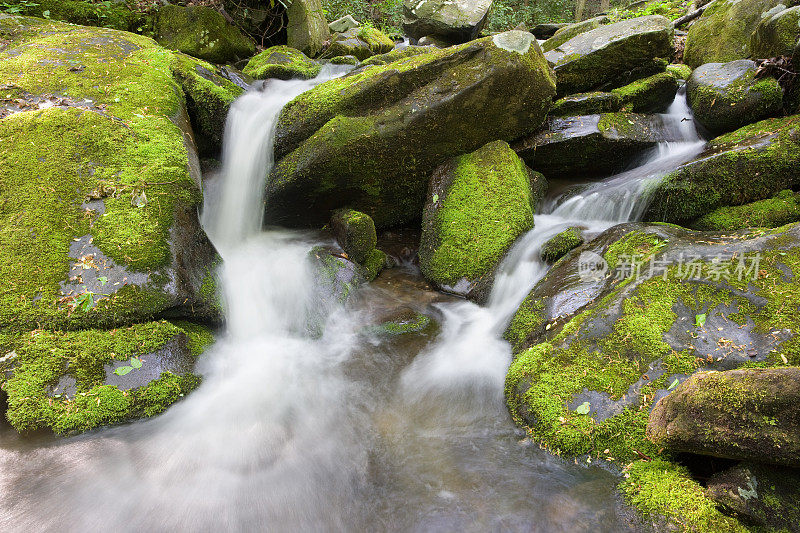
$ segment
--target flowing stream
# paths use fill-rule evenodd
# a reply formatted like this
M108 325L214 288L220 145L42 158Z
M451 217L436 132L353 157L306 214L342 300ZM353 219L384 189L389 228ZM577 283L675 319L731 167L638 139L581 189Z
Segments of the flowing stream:
M682 141L658 146L639 167L586 187L579 193L551 197L535 218L536 226L507 254L486 307L452 299L423 301L418 272L411 264L388 271L359 293L351 305L320 308L306 254L322 238L312 233L261 229L263 179L270 165L275 121L283 105L314 84L343 72L327 69L314 81L271 81L264 91L249 91L233 105L226 130L223 170L207 187L203 224L225 260L220 274L226 302L227 329L197 364L205 380L199 389L159 417L66 439L20 437L7 428L0 428L0 528L4 531L253 531L623 531L637 528L615 495L617 477L598 467L572 464L553 457L529 442L510 420L503 401L503 382L512 354L500 335L517 306L547 268L538 258L542 244L564 228L579 224L593 233L642 215L648 185L669 169L697 153L703 145L695 132L684 97L679 95L663 119L681 132ZM394 340L363 333L378 311L402 305L439 315L442 329L436 339ZM322 336L309 333L310 316L325 322Z

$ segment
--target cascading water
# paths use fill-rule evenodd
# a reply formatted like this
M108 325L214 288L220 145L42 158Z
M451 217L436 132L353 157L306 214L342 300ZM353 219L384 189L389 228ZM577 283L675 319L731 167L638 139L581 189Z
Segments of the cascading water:
M461 302L441 304L442 332L422 353L399 353L401 347L362 334L371 301L391 304L396 295L378 282L364 290L352 309L328 308L321 338L307 334L308 316L320 316L312 291L314 281L305 256L315 241L313 235L284 231L260 232L263 182L271 162L272 133L279 111L291 98L337 72L329 70L310 82L271 82L264 92L250 91L234 104L226 131L223 171L208 190L203 223L224 258L221 280L226 300L227 332L198 362L205 381L198 390L157 418L59 441L29 442L0 431L0 528L6 531L72 530L169 531L223 530L318 531L402 531L461 530L619 531L630 527L618 514L614 495L615 477L601 470L568 465L520 439L505 411L501 389L510 358L509 346L499 337L512 312L547 268L538 258L543 242L569 225L583 225L596 232L639 215L648 180L692 155L702 144L690 130L684 143L662 146L642 167L587 187L579 194L547 204L547 214L536 215L536 228L519 240L502 265L487 307ZM680 122L688 112L680 96L665 117Z

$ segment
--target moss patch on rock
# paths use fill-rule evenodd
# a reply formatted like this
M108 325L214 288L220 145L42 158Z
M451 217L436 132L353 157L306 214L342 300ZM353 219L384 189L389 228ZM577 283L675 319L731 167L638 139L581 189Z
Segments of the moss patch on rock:
M8 7L7 12L13 10L15 14L36 17L44 17L45 13L50 20L61 21L79 25L103 27L127 31L142 31L147 24L146 17L133 11L123 2L99 2L76 0L38 0L34 1L18 0L5 0L4 4Z
M216 63L225 63L247 58L255 53L255 44L237 28L227 22L217 10L202 6L190 6L166 5L157 11L154 21L154 32L156 40L165 47L182 52L197 58Z
M693 229L719 231L729 231L755 227L777 228L786 224L800 220L800 199L797 194L790 190L785 190L768 199L739 206L719 208L695 220L690 225Z
M620 97L612 92L592 92L573 94L557 100L550 111L548 116L576 116L605 113L610 112L617 112L621 110L622 104Z
M665 110L672 102L679 86L673 74L669 72L663 72L634 82L614 90L611 92L619 97L623 111L641 113L659 112Z
M284 45L279 45L267 49L251 58L243 70L243 73L256 79L262 79L275 78L285 80L296 78L301 79L312 79L320 73L321 65L307 57L301 52Z
M99 426L119 423L143 416L152 416L164 411L167 407L193 390L201 379L189 371L177 373L166 370L149 380L145 378L137 386L111 385L107 383L110 377L128 376L136 384L136 373L150 372L150 365L168 365L156 354L170 343L177 343L172 350L187 350L186 357L192 358L209 343L210 332L195 326L187 328L163 321L141 324L117 330L87 330L71 332L38 330L16 335L12 342L15 356L11 377L5 380L2 387L8 395L7 419L17 431L26 432L47 428L60 435L82 432Z
M547 262L553 263L565 255L573 249L583 244L584 240L582 234L582 229L578 227L571 227L561 232L550 239L542 246L541 255L542 259Z
M533 227L533 210L543 191L544 183L531 184L532 175L523 162L504 141L498 141L488 144L473 153L457 157L437 169L433 176L423 216L423 229L419 253L421 270L426 279L449 290L466 294L478 283L490 276L506 252L518 237ZM464 279L468 285L460 289L456 286Z

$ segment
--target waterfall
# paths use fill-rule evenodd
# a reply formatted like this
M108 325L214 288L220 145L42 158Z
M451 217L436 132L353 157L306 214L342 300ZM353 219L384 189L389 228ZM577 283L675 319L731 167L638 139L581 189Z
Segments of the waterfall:
M465 301L440 304L442 331L395 379L390 375L413 355L380 339L367 346L370 367L358 367L357 354L366 347L362 331L366 313L342 308L326 310L323 337L309 336L305 330L309 314L319 315L312 293L313 275L307 265L307 252L319 240L309 233L280 230L261 231L264 180L272 164L271 147L279 111L293 97L342 71L326 66L318 79L307 81L270 81L263 91L252 90L233 103L226 129L222 171L207 187L203 224L225 261L219 276L224 293L227 331L197 362L204 379L200 388L159 417L43 444L8 444L0 433L0 527L5 531L80 531L104 529L123 531L295 531L566 530L620 531L626 526L615 507L616 478L604 471L565 464L537 448L522 446L504 407L502 386L511 351L500 335L516 307L547 269L538 257L543 242L570 225L582 225L594 234L614 224L640 216L647 183L700 148L701 143L682 120L688 113L682 96L664 117L686 130L686 141L658 147L641 167L589 186L577 194L546 203L544 212L535 217L536 226L507 253L486 308ZM366 289L366 298L382 298L376 289ZM391 381L386 393L373 383Z

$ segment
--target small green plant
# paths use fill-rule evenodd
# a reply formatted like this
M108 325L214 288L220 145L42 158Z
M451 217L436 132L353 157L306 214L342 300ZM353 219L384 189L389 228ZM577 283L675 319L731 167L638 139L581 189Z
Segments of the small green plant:
M0 1L0 11L10 14L20 14L25 12L40 5L36 2L25 0L14 1L10 0ZM49 10L48 12L45 18L49 18Z

